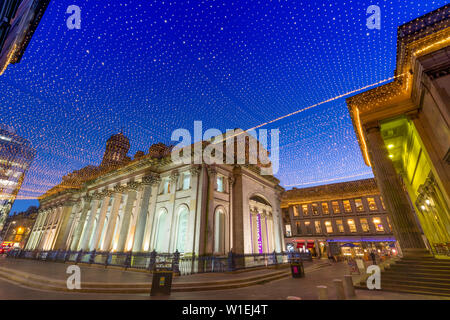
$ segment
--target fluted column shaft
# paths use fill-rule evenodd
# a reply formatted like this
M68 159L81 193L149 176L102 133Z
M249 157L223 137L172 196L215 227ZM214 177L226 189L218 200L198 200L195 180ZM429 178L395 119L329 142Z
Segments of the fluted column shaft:
M94 221L95 220L100 200L98 199L94 199L91 208L89 217L85 226L82 234L82 238L80 242L80 246L81 250L85 250L83 251L89 250L89 242L92 232Z
M114 197L112 210L110 216L106 232L105 237L104 243L102 245L101 250L111 250L112 246L112 239L113 235L116 225L120 207L122 199L122 193L116 188Z
M426 248L423 241L419 227L414 216L414 214L393 163L389 158L387 149L385 145L378 125L372 125L366 129L366 135L375 176L382 195L390 214L393 226L394 234L402 249L405 255L418 254L426 254Z
M143 244L145 228L147 223L147 219L149 210L149 201L151 196L152 190L152 184L146 184L143 188L143 193L141 199L141 203L139 207L139 214L137 218L136 225L136 229L134 239L133 248L133 252L139 252L143 250L142 246Z
M136 199L137 193L136 188L132 188L128 191L128 195L126 204L125 209L123 215L123 220L121 226L118 243L117 246L117 251L122 253L125 249L128 236L129 227L133 208L134 203Z

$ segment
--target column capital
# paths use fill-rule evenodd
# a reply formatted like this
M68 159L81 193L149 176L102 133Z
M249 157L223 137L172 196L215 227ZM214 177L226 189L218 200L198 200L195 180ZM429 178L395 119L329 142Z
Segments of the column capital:
M176 183L179 176L179 174L177 170L173 170L175 171L172 171L170 175L170 179L172 183Z
M115 185L113 189L115 193L122 193L126 191L126 187L119 184Z
M161 179L159 174L149 174L151 175L144 176L142 179L142 184L145 185L150 185L152 186L157 184L160 183Z
M211 165L212 166L207 166L207 170L209 175L211 176L209 177L215 176L217 174L217 170L215 166Z
M202 167L201 165L195 165L193 166L189 169L189 170L192 175L195 176L199 174L200 174Z
M140 183L133 181L132 182L128 182L126 186L126 190L129 191L134 191L138 190L141 185Z

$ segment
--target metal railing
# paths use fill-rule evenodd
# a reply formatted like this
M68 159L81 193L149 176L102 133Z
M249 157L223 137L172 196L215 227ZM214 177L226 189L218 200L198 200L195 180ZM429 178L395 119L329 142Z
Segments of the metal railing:
M255 254L237 254L230 251L227 255L203 255L199 256L188 254L180 254L177 250L175 253L139 252L117 252L91 251L65 251L61 250L51 251L31 251L17 249L7 252L7 258L17 258L30 259L55 262L68 262L101 265L106 267L111 266L122 267L126 269L131 268L152 271L156 269L162 269L171 270L180 275L187 275L195 273L228 272L242 269L271 266L289 263L292 258L296 258L305 261L311 261L312 257L310 253L294 253L290 252Z

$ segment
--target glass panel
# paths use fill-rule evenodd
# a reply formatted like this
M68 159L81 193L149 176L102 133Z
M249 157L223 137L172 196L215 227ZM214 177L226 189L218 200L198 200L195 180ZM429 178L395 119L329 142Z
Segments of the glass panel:
M381 222L381 219L377 217L375 217L374 219L373 217L373 222L375 226L377 232L383 232L384 230L383 226Z
M323 214L329 214L329 208L328 203L322 203L322 208Z
M299 214L297 206L293 206L293 215L295 216L299 216Z
M332 206L334 214L335 213L340 213L340 207L338 201L332 201Z
M348 219L347 221L349 226L350 232L355 233L357 231L355 223L353 219Z
M336 220L336 224L339 232L342 233L344 233L344 229L343 222L342 220Z
M343 203L345 212L352 212L352 210L351 205L349 200L344 200Z
M361 218L360 221L363 232L370 232L370 229L367 219L363 218Z
M362 199L356 199L354 200L355 202L356 211L358 212L360 212L364 211L363 202L362 204Z
M378 210L375 200L376 199L372 197L368 197L367 200L369 206L369 210L371 211L375 211Z
M328 233L333 233L333 229L332 226L331 221L325 221L326 231Z
M317 203L313 203L312 205L312 209L313 215L317 215L319 214L318 205Z
M320 221L315 221L315 229L317 234L321 234L322 232L321 224Z
M303 205L302 206L302 211L303 215L308 215L308 206L309 205L305 204Z

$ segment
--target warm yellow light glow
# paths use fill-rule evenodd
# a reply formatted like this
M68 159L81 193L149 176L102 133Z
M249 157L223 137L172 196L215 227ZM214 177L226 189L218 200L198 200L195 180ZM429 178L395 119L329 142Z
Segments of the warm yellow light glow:
M388 149L391 149L395 146L393 144L389 144L388 147Z
M430 200L426 199L425 201L427 205L430 205L431 204Z
M389 154L389 158L393 158L394 156L395 155Z
M374 223L380 223L380 219L375 218L373 219Z

